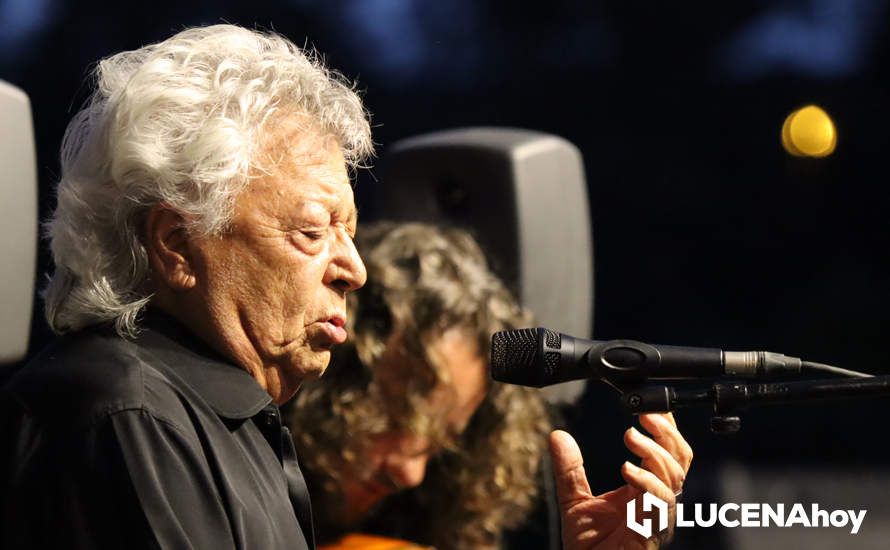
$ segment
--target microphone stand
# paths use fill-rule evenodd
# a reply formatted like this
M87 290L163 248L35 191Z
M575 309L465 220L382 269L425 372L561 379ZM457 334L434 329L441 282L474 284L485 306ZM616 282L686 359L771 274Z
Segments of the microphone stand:
M855 398L890 395L890 376L877 376L866 378L827 380L823 379L802 381L766 383L716 382L709 388L687 389L668 386L629 386L605 380L622 393L621 399L623 407L632 414L651 412L668 412L676 409L711 405L715 415L711 418L710 427L713 433L735 433L741 428L741 420L738 413L746 407L764 405L835 399Z

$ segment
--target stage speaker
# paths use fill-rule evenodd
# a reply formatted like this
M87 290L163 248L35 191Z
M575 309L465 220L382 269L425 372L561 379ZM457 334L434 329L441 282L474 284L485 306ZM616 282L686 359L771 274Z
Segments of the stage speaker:
M470 230L484 248L493 269L508 285L524 306L533 312L538 324L577 336L592 337L594 291L592 230L582 156L573 144L557 136L523 129L480 127L442 131L401 140L386 150L381 161L381 180L373 192L372 218L407 221L420 221L459 226ZM577 384L563 397L575 397L582 386Z
M36 163L30 105L27 95L19 89L0 80L0 365L10 364L23 358L28 348L33 300L38 231Z

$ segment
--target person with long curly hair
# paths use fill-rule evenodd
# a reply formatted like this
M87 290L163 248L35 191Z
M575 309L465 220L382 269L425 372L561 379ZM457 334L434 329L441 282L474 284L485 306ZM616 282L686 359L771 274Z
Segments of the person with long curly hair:
M306 384L285 413L295 437L295 443L310 489L318 539L339 549L349 547L350 532L364 532L410 540L442 550L500 548L505 530L522 524L535 503L550 424L545 406L537 390L494 382L488 378L486 364L493 332L528 326L531 320L488 266L484 254L469 233L462 230L415 223L380 223L359 228L355 242L369 272L365 289L348 297L351 341L336 350L324 379ZM676 431L677 444L682 478L689 466L682 438ZM647 442L635 441L638 445L656 444L640 434ZM565 539L580 540L575 533Z

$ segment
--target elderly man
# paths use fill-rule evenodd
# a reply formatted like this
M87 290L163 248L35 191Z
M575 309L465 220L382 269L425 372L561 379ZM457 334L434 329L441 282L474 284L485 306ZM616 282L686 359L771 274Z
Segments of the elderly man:
M309 502L288 431L281 426L277 405L289 400L304 380L320 377L328 364L331 347L346 340L345 295L363 285L366 271L352 243L357 219L347 167L360 164L373 150L366 113L352 88L284 38L226 25L186 30L163 42L102 60L96 71L97 91L70 124L64 139L57 207L48 228L56 268L45 294L47 321L62 337L12 377L3 389L0 413L0 545L4 548L308 548L314 546Z
M372 150L367 116L352 88L283 38L226 25L186 30L163 42L102 60L97 69L97 92L69 126L63 142L58 204L48 228L56 268L45 294L47 321L61 337L8 380L0 394L0 543L3 548L314 548L311 508L288 429L282 427L278 409L303 383L324 373L333 346L346 341L346 295L364 284L367 272L352 243L357 220L347 167L360 165ZM552 440L557 478L564 496L563 519L570 548L594 542L614 515L589 493L573 442L558 434ZM685 472L655 442L641 443L665 470L625 470L627 481L667 498Z
M418 224L381 223L362 227L356 242L368 269L368 286L350 297L350 320L354 335L353 342L337 350L324 380L307 385L286 410L310 484L320 541L331 548L353 548L363 540L350 532L403 538L444 550L500 548L505 529L521 524L535 499L549 424L543 403L536 390L491 382L486 373L491 333L529 325L529 320L496 276L488 268L483 253L467 232ZM577 450L564 433L553 436L557 465L577 467L557 469L562 500L568 504L565 539L568 544L584 540L583 548L600 541L604 548L643 546L644 541L625 527L625 503L646 489L670 501L681 488L693 454L669 415L645 415L640 419L654 440L631 428L624 438L629 449L643 459L643 469L627 464L622 472L630 485L594 500L585 484ZM547 537L532 543L523 536L524 547L545 548ZM588 523L569 521L589 513L595 519ZM559 524L548 527L558 533Z

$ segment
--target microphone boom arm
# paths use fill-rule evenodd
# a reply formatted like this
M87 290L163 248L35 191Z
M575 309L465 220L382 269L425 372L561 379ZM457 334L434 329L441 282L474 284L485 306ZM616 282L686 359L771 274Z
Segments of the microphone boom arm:
M717 433L730 433L738 431L741 423L738 413L747 407L765 405L890 395L890 376L878 376L866 378L827 380L823 379L802 381L765 383L717 382L709 388L678 389L670 386L641 386L622 390L621 402L625 410L633 414L652 412L669 412L677 409L712 405L715 415L711 420L711 430Z

